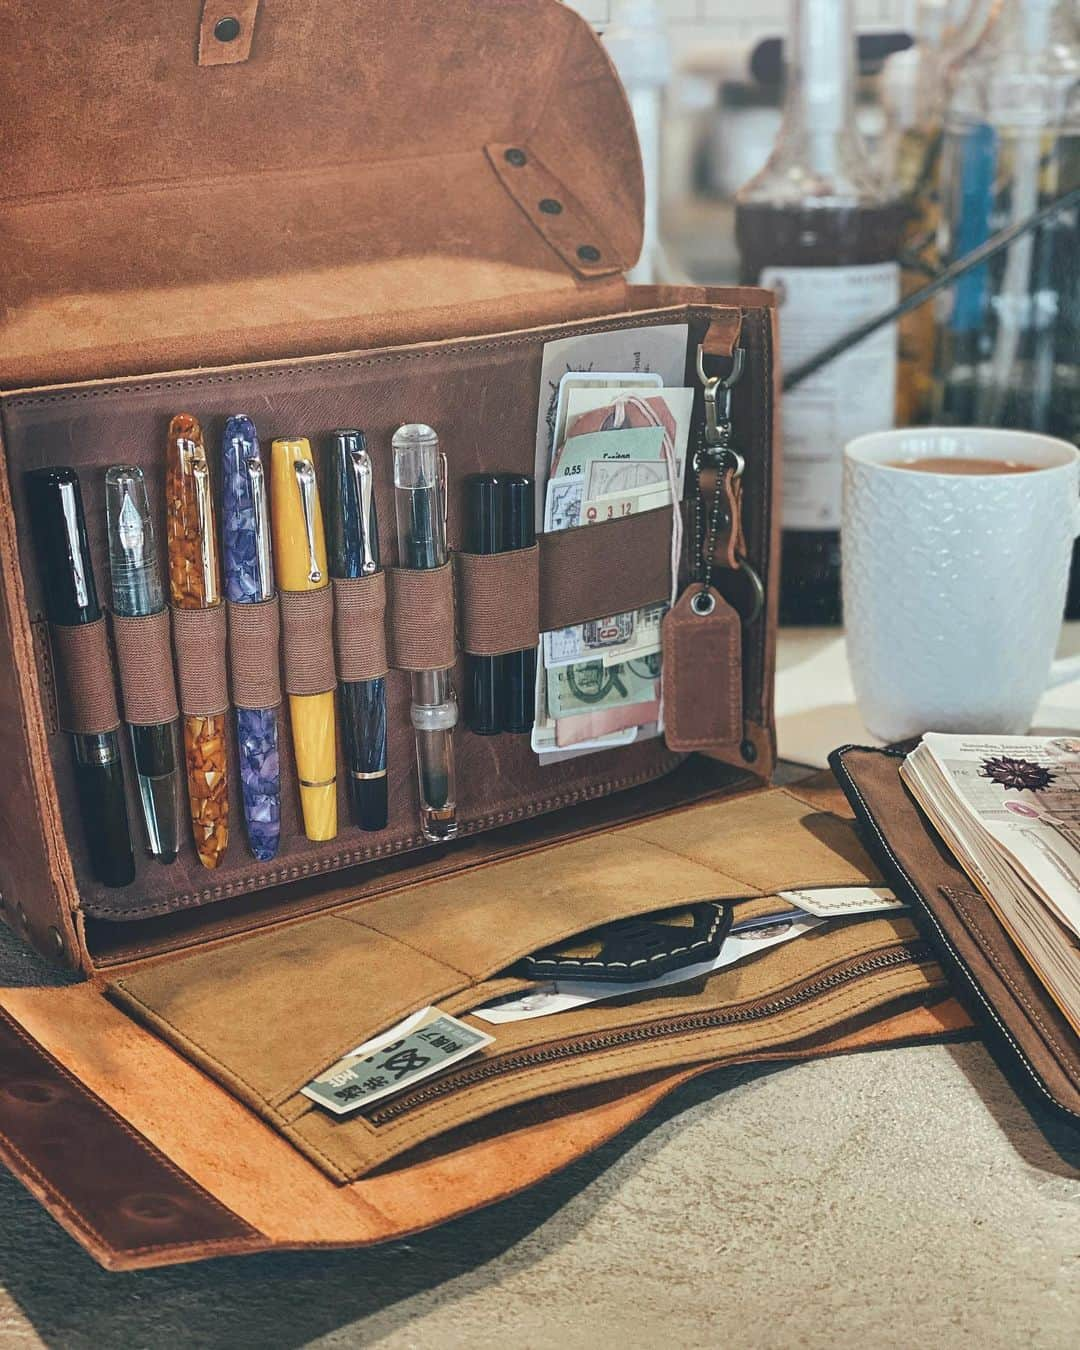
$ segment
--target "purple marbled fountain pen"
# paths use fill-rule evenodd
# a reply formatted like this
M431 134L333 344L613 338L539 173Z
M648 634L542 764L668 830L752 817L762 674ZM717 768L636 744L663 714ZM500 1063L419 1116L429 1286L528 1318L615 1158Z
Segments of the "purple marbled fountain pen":
M234 604L250 604L272 599L274 592L267 493L258 437L254 424L246 415L229 416L222 437L223 485L224 578L226 598ZM237 708L236 713L244 815L251 853L259 861L268 861L277 855L280 838L281 804L277 709Z

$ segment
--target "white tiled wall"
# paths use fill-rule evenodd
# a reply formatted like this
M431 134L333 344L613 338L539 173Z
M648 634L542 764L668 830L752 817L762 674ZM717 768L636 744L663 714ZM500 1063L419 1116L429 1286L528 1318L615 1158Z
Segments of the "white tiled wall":
M787 0L721 0L663 0L678 44L699 36L714 40L719 37L747 38L761 32L777 32L785 26L788 7ZM905 22L912 7L911 0L857 0L857 12L860 23L875 25ZM609 20L611 0L566 0L569 4L598 26L603 27Z

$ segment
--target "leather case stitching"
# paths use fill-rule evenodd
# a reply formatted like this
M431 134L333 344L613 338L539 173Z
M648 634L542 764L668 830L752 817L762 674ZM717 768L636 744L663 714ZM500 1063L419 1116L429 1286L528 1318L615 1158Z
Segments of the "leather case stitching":
M942 944L949 953L956 966L964 975L968 985L1036 1087L1054 1107L1079 1121L1080 1114L1057 1100L1043 1081L971 973L948 937L932 908L892 849L880 828L863 794L847 769L846 760L850 753L882 754L894 759L906 757L904 752L880 750L874 747L848 745L837 749L830 758L838 775L854 795L862 811L864 821L872 831L880 846L919 903L921 909L933 926Z
M1004 965L970 909L964 902L968 898L977 899L982 905L987 902L976 892L964 892L945 886L939 888L954 904L978 940L981 948L999 975L1012 991L1020 1004L1024 1007L1032 1021L1042 1032L1045 1040L1058 1054L1063 1061L1068 1061L1069 1055L1050 1028L1045 1023L1037 1008L1033 1006L1027 996L1015 982L1012 975Z

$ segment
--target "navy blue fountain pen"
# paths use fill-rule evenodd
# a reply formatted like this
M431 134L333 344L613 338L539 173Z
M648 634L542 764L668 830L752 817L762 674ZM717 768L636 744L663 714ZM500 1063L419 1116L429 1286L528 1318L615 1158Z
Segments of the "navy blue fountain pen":
M342 430L334 432L326 492L326 522L329 571L333 578L360 578L379 571L379 549L372 466L362 431ZM356 681L342 681L339 686L344 748L348 772L350 815L353 823L368 831L385 829L388 819L387 764L387 726L385 677Z
M274 594L267 491L258 438L254 424L248 416L236 415L227 419L222 437L223 483L224 578L226 598L234 604L253 604L271 599ZM236 708L243 806L250 849L257 861L268 861L277 855L280 838L281 804L277 709Z

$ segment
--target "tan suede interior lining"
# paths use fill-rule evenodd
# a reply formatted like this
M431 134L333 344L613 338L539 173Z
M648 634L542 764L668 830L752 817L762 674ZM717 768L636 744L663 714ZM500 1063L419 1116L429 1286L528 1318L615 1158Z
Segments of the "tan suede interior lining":
M153 615L138 618L112 614L112 629L123 700L124 720L133 725L155 725L175 721L179 712L173 669L170 614L167 607Z
M411 1010L476 988L528 952L605 922L695 900L760 896L798 884L839 885L878 881L878 871L860 847L848 822L810 808L780 789L721 804L709 803L390 894L204 952L169 959L127 972L109 984L113 997L269 1119L282 1126L308 1110L298 1088L348 1049L384 1029ZM289 1026L288 1038L266 1038L270 1026ZM317 990L304 976L313 969L321 972Z
M736 1054L750 1056L817 1037L831 1027L850 1026L898 1002L927 1003L945 996L945 980L908 920L883 918L818 930L713 976L699 989L660 990L639 999L595 1004L561 1016L502 1025L495 1044L485 1051L484 1073L470 1074L464 1064L425 1105L388 1104L370 1120L363 1115L340 1122L312 1105L283 1131L316 1165L335 1169L338 1180L353 1180L418 1145L521 1102L646 1071ZM875 969L877 958L906 944L920 955L914 960ZM552 1053L563 1041L581 1041L583 1053L560 1057ZM853 977L831 984L830 973L847 963ZM666 1021L675 1023L673 1032L650 1038L647 1031ZM791 989L819 984L805 1000L789 998Z
M57 682L57 703L60 728L73 733L92 734L114 730L120 722L116 700L114 678L109 649L106 621L103 617L90 624L69 626L51 623L50 630Z

